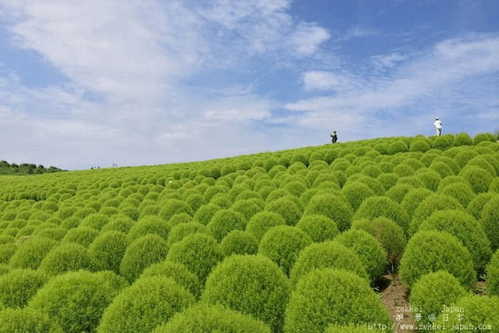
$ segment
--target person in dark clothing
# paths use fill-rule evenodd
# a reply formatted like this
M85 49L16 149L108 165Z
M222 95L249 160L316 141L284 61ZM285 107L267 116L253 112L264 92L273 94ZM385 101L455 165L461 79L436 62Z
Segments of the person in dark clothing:
M336 131L332 131L334 132L330 134L332 141L333 145L334 144L337 142L338 138Z

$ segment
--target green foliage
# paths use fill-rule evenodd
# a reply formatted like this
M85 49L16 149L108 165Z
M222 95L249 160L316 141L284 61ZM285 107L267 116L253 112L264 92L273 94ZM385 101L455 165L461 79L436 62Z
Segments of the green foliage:
M275 331L280 331L283 325L284 314L289 292L289 283L286 277L276 264L266 257L258 256L242 256L236 255L227 258L215 268L208 278L202 297L203 301L212 304L218 304L251 316L266 323Z
M169 233L167 241L168 247L171 247L175 243L182 240L187 236L196 233L208 233L208 230L206 226L197 222L190 222L188 223L181 223L174 226Z
M119 292L119 289L115 289L100 276L96 274L83 271L73 272L60 275L52 279L34 296L29 303L29 307L44 313L48 315L51 319L61 326L64 332L93 332L98 324L103 312Z
M354 182L347 184L343 187L342 192L347 199L350 203L354 210L357 210L363 201L368 198L375 195L374 191L368 186L362 183L358 182Z
M254 236L257 240L259 242L267 231L271 228L280 225L285 225L286 223L283 217L280 214L264 211L256 214L251 218L246 227L246 231Z
M418 230L420 225L436 211L449 209L456 210L460 210L464 211L464 209L460 203L455 199L451 197L445 195L439 194L431 194L424 199L418 206L414 213L412 220L409 227L409 234L414 234Z
M401 205L387 197L375 196L376 197L371 197L364 201L355 214L354 219L373 219L379 217L385 217L390 219L397 223L405 232L408 228L409 222L409 217L401 206Z
M325 269L319 269L305 275L299 282L292 294L286 310L286 315L284 332L289 333L299 332L316 333L324 332L329 325L334 324L344 325L353 324L364 324L369 323L377 325L384 325L391 328L391 323L388 313L366 280L351 272L341 270Z
M193 273L188 270L187 267L181 264L168 261L164 261L159 263L154 264L145 269L140 277L140 279L147 277L156 276L161 276L169 278L173 280L179 285L183 287L196 297L199 297L201 292L201 286L198 277Z
M91 244L88 251L90 256L95 260L97 267L101 270L109 270L119 274L120 264L126 251L128 244L127 238L124 233L117 231L107 231L101 233Z
M166 322L176 314L185 310L195 302L195 297L182 287L169 278L161 276L152 276L139 279L132 285L121 292L106 309L100 322L97 332L102 333L146 333L150 332L157 326Z
M26 332L33 333L63 333L62 328L44 313L28 308L26 309L7 309L0 312L0 333Z
M158 217L154 216L147 216L140 219L135 223L129 231L127 237L129 242L131 243L137 239L150 234L157 235L167 241L170 229L164 220Z
M298 256L301 250L312 243L312 239L303 231L297 227L285 226L277 226L268 230L268 231L263 237L258 248L258 254L266 256L276 263L283 271L287 275L289 275L290 271Z
M387 253L379 242L371 235L365 231L361 230L350 230L344 232L336 237L335 241L354 251L362 262L371 280L373 281L380 277L384 272L387 265Z
M160 217L167 221L172 217L177 214L182 213L186 213L190 215L194 214L193 213L191 206L185 202L181 200L173 199L168 199L162 206L160 213Z
M437 191L443 195L447 195L454 198L459 201L459 202L463 207L467 207L467 206L474 198L476 196L472 189L468 184L462 183L456 183L445 186L442 190Z
M331 268L348 270L363 278L368 278L368 275L362 262L358 256L354 251L335 241L327 241L329 242L315 243L307 247L301 251L291 271L290 278L294 286L303 276L313 270L323 268Z
M261 211L264 207L264 203L262 200L256 199L250 199L246 200L239 200L234 203L231 207L234 211L241 213L246 219L248 221L257 213Z
M96 263L88 253L87 249L81 245L74 243L62 243L50 251L40 264L40 269L51 275L57 275L65 272L81 270L80 269L92 271L97 269Z
M499 297L495 296L486 296L470 295L461 298L455 303L441 314L436 321L436 325L443 326L442 332L462 332L465 330L470 331L493 332L499 327L499 313L497 310L499 307Z
M320 215L325 216L333 220L337 225L339 230L342 231L346 230L350 227L353 211L349 203L339 195L330 194L324 193L326 194L318 194L311 199L306 207L304 215Z
M414 284L411 290L410 299L410 304L421 316L421 321L418 323L426 324L430 324L433 316L437 316L441 313L444 306L449 306L454 303L460 298L466 295L467 291L463 288L455 277L446 271L443 270L426 274L414 283Z
M248 232L239 230L234 230L224 237L221 243L221 251L225 257L235 254L243 255L246 254L256 254L258 250L258 241L253 235Z
M217 211L221 209L220 207L214 204L206 204L202 206L196 211L196 212L194 216L194 220L202 224L207 225L211 220Z
M303 213L302 208L293 200L289 196L285 196L270 202L269 202L265 208L265 210L281 215L284 219L287 224L293 226L298 222L301 217Z
M9 244L4 244L0 245L0 264L7 264L11 258L15 255L17 248L16 244L12 243L7 243Z
M46 238L42 237L34 237L25 241L20 245L15 253L10 260L10 265L14 268L26 268L37 269L40 265L45 256L49 253L54 246L56 246L57 242L51 239Z
M191 307L185 311L174 316L168 323L156 328L152 333L175 333L179 332L202 333L208 332L227 333L271 333L270 329L263 323L249 316L225 308L221 306L208 305L204 304L199 304Z
M495 295L499 296L499 250L496 250L496 251L492 257L492 258L487 266L487 271L486 269L487 277L487 289L489 294L491 295Z
M92 243L99 233L98 231L92 228L84 227L78 227L68 231L62 241L70 243L76 243L81 245L87 247Z
M403 229L390 219L384 217L381 217L370 220L366 219L355 220L353 223L352 228L366 231L378 240L387 253L387 258L392 265L397 264L405 248L407 241Z
M97 230L101 230L109 221L109 217L103 214L90 214L84 218L80 225L82 227L87 227L92 228Z
M207 226L208 231L220 242L228 233L234 230L244 230L247 222L244 216L238 212L231 209L221 209L215 213L210 222Z
M321 242L334 239L339 233L338 227L334 221L327 217L322 215L307 215L303 216L296 226L305 232L309 235L313 242Z
M168 247L166 241L159 236L150 234L137 239L128 246L120 264L120 272L127 280L131 282L137 279L141 274L144 269L153 264L162 261L166 256L168 252Z
M495 136L491 133L478 133L480 134L476 134L473 140L473 143L476 145L482 142L495 142L497 141Z
M495 195L494 193L480 193L469 203L466 209L467 209L468 213L472 214L476 219L480 219L482 214L483 209L485 206Z
M480 193L487 192L489 185L493 180L493 176L488 172L484 169L476 166L465 166L461 171L459 175L466 179L473 189L475 193Z
M208 235L202 234L194 234L185 238L181 241L173 244L168 253L167 260L185 265L187 268L199 278L201 284L204 285L206 279L213 268L221 261L223 257L220 246L214 238Z
M3 275L0 275L0 303L8 307L16 308L17 307L24 307L28 302L44 284L47 282L48 278L43 272L29 269L15 269Z
M490 199L484 207L481 215L482 219L482 223L485 231L490 241L493 252L494 251L499 248L499 195L495 195L494 197Z
M426 220L421 225L418 230L420 231L427 230L435 230L450 233L463 243L463 244L469 251L473 258L474 266L477 271L481 271L488 262L492 252L490 247L490 243L485 233L481 224L472 216L460 210L441 210L434 213Z
M469 287L476 279L476 273L473 268L473 261L470 253L457 238L445 232L431 231L420 231L410 239L400 262L400 276L402 281L409 286L412 286L419 278L425 274L441 270L445 270L452 274L464 285Z
M410 146L409 151L414 152L425 152L431 149L430 143L425 139L417 139L413 141L412 142Z
M473 143L473 141L470 136L466 133L460 133L455 135L455 143L454 141L455 146L472 145Z

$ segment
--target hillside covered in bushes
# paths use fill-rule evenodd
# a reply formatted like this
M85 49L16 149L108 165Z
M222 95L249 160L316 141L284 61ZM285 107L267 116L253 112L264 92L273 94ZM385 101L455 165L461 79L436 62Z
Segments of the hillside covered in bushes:
M10 163L4 160L0 160L0 175L26 175L35 174L52 173L62 171L64 171L56 167L51 166L47 168L42 165L38 165L29 163L22 163L20 164Z
M84 332L115 333L232 332L248 333L391 332L399 329L399 319L380 301L379 282L389 273L398 276L409 292L407 298L416 331L461 332L462 328L499 332L499 144L494 134L460 135L381 138L200 162L128 168L99 169L21 177L0 177L0 332ZM477 284L485 287L477 294Z

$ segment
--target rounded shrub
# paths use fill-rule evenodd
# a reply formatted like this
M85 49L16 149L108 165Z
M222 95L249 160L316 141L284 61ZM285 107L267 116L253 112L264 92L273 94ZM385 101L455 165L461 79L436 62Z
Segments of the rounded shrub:
M459 133L455 135L455 143L454 141L455 146L473 145L473 142L470 136L466 133Z
M259 242L267 231L271 228L280 225L285 225L286 223L283 217L279 214L266 211L261 212L256 214L251 218L246 227L246 231L254 236L257 240Z
M51 275L56 275L70 271L76 271L82 269L92 271L97 269L96 263L88 253L87 249L81 245L74 243L62 243L62 244L52 249L43 260L40 265L40 269Z
M461 298L451 306L443 310L441 314L437 319L436 326L442 326L442 332L461 332L466 331L489 332L495 332L499 326L499 313L497 310L499 307L499 297L495 296L489 296L469 295Z
M220 242L228 233L234 230L245 230L247 221L242 214L231 209L221 209L215 213L210 222L207 226L208 231Z
M353 223L352 228L366 231L379 241L386 252L389 262L393 265L398 263L406 245L407 241L403 229L397 224L388 218L380 217L371 220L365 219L355 220Z
M120 264L126 251L128 244L127 237L124 233L117 231L107 231L101 233L91 244L88 251L90 256L95 260L97 267L101 270L109 270L119 274Z
M280 267L286 275L289 275L290 271L298 256L301 250L312 243L312 239L303 231L297 227L285 226L277 226L270 229L263 237L258 248L258 254L268 257Z
M193 221L193 217L189 215L186 213L180 213L175 215L167 222L167 226L171 229L175 226L182 223L189 223Z
M169 233L167 241L168 247L190 235L196 233L208 233L208 230L206 226L197 222L191 222L187 223L181 223L174 226Z
M189 204L181 200L175 199L169 199L165 201L165 202L162 206L159 216L164 219L163 220L167 221L172 217L177 214L182 213L186 213L190 215L192 215L193 211Z
M408 150L407 144L402 140L398 140L391 142L388 146L388 154L394 155L395 154L402 152L407 152Z
M199 304L191 307L181 313L177 314L167 323L156 328L152 333L175 333L179 332L202 333L208 332L233 333L271 333L270 329L264 323L249 316L220 306L203 304Z
M7 309L0 312L0 333L26 332L33 333L63 333L62 328L44 313L31 309L28 308L24 309Z
M421 316L421 321L418 323L430 324L432 316L438 316L442 311L444 306L449 306L454 303L460 298L467 294L466 290L455 277L446 271L442 270L436 272L425 274L418 280L414 284L411 290L410 299L411 306L416 309Z
M455 183L446 186L441 190L437 192L454 198L459 201L459 202L463 207L467 207L468 204L473 200L476 195L468 184L462 183Z
M391 327L391 322L387 311L374 291L369 287L369 283L364 279L351 272L332 269L319 269L305 275L298 283L290 298L286 311L284 332L289 333L301 332L320 333L325 331L329 325L365 324L369 323Z
M350 203L354 210L355 210L360 206L363 201L370 197L375 195L374 191L368 186L362 183L358 182L353 182L345 185L342 189L342 193L347 199Z
M25 241L19 246L17 250L10 260L10 266L14 268L26 268L37 269L40 265L42 261L45 257L51 250L51 249L57 245L57 242L51 239L40 237L34 237Z
M239 200L234 203L231 208L232 209L237 212L241 213L246 219L248 221L257 213L264 209L264 204L262 200L254 199L249 199L247 200Z
M194 216L194 220L202 224L207 225L211 220L217 211L221 209L220 207L214 204L209 203L202 206L197 210Z
M420 225L435 212L437 211L450 209L455 210L460 210L464 211L464 209L460 203L455 199L451 197L445 195L439 194L431 194L424 199L418 206L415 211L411 222L409 228L409 234L411 235L418 231Z
M387 197L375 196L376 197L371 197L364 201L355 214L354 219L360 219L364 218L369 219L373 219L379 217L385 217L390 219L397 223L405 232L408 228L409 224L409 217L400 204L393 200Z
M48 279L47 275L42 272L29 269L15 269L3 275L0 275L0 302L7 307L15 308L18 307L20 308L26 306L28 302L47 281Z
M81 245L87 247L92 243L99 233L100 232L92 228L84 227L78 227L68 231L62 241L66 243L76 243Z
M252 254L256 254L258 250L258 243L257 239L253 235L248 232L239 230L234 230L224 237L221 243L221 251L225 257L235 254L243 255L246 254L250 255Z
M320 215L325 216L333 220L337 225L339 230L342 231L347 230L350 226L353 213L353 210L349 203L339 195L329 194L318 194L311 198L305 210L304 215Z
M480 219L482 214L483 209L488 202L495 196L495 195L496 194L487 192L488 193L481 193L479 194L470 202L466 208L467 212L471 214L477 219Z
M15 243L7 243L9 244L4 244L0 245L0 264L7 264L15 254L17 250L17 247Z
M417 139L413 141L412 142L410 145L409 151L414 152L425 152L431 149L430 143L425 139Z
M478 144L482 142L495 142L497 141L495 136L491 133L479 133L477 134L476 134L473 140L473 144L477 145Z
M157 235L164 239L164 240L168 239L170 229L165 221L160 218L156 216L147 216L142 218L132 226L128 233L127 238L130 243L137 239L150 234Z
M412 286L419 278L425 274L441 270L446 270L457 278L461 284L469 287L476 279L476 274L473 268L473 263L472 258L469 252L457 238L445 232L431 231L420 231L410 239L400 262L400 276L402 281L409 286Z
M486 271L487 277L487 289L489 294L491 295L495 295L499 296L499 250L496 250L496 251L492 257L491 261L488 263Z
M368 275L362 262L358 256L354 251L335 241L327 241L329 242L315 243L310 245L301 251L291 271L290 278L293 285L296 285L300 278L304 276L312 270L323 268L328 268L343 269L354 272L359 276L367 279Z
M120 289L114 289L99 276L93 273L82 271L77 272L72 272L60 275L52 279L42 288L38 292L29 303L29 307L38 311L45 313L66 332L94 332L104 311L118 293Z
M390 189L398 183L399 177L397 174L393 173L383 173L377 177L377 179L382 185L385 190L389 190Z
M103 214L95 213L97 214L91 214L85 217L81 223L80 224L81 227L85 227L92 228L97 230L101 230L108 222L109 224L109 217Z
M201 285L203 285L212 269L221 261L223 257L220 246L212 236L203 234L194 234L185 238L181 241L173 244L168 253L167 260L185 265L187 268L199 278Z
M194 296L171 279L161 276L142 277L131 286L123 290L112 302L106 309L103 315L97 331L100 333L133 333L150 332L157 326L168 321L173 315L186 309L195 302Z
M463 243L463 244L469 251L473 258L474 266L477 271L482 271L489 260L492 253L489 241L481 224L472 216L460 210L441 210L434 213L426 220L422 223L418 230L420 231L427 230L435 230L450 233Z
M293 200L288 195L284 197L280 198L268 203L265 208L265 210L281 215L284 219L287 224L293 226L298 222L301 217L303 213L302 208L297 204L295 200Z
M463 177L470 184L472 188L475 193L480 193L487 192L489 185L492 181L493 177L490 173L483 169L477 166L465 166L461 171L459 175Z
M276 264L266 257L258 256L242 256L236 255L227 258L215 268L208 278L202 297L204 301L210 304L221 305L225 307L251 316L269 325L275 331L282 330L285 309L288 299L289 283L286 277Z
M140 279L147 277L156 276L161 276L169 278L173 280L179 285L183 287L196 297L200 297L201 287L198 277L193 273L188 270L185 266L181 264L168 261L164 261L159 263L154 264L145 269L140 277Z
M391 188L387 191L385 195L392 200L400 204L404 198L407 193L408 193L415 188L411 185L405 184L396 184Z
M488 237L490 241L493 252L494 251L499 248L499 195L495 195L494 197L490 199L484 207L482 211L481 217L482 217L481 221Z
M384 272L387 265L387 253L379 242L371 235L365 231L361 230L348 230L339 235L335 239L335 241L354 251L362 262L371 280L373 281L380 277Z
M153 264L162 261L166 256L168 252L168 247L166 241L159 236L150 234L140 238L131 243L127 248L120 264L120 274L126 278L129 282L136 280L140 275L144 269Z

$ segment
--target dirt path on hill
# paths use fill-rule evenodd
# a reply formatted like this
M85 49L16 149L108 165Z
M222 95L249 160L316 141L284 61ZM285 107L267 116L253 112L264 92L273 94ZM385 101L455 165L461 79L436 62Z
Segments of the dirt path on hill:
M394 328L394 333L406 333L415 332L411 327L415 327L415 322L412 312L411 314L409 303L407 297L408 291L406 287L402 285L397 274L390 274L383 277L390 281L388 287L381 291L382 302L388 310L392 320L395 325Z

